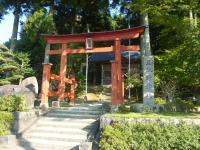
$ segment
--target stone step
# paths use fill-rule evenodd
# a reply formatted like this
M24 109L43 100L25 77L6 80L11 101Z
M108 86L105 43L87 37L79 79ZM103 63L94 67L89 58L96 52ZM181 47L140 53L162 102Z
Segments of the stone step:
M85 114L67 114L53 113L51 113L51 112L47 114L46 117L50 117L65 118L69 118L84 119L96 119L100 116L99 115L95 115Z
M47 126L49 127L36 127L28 132L40 132L55 133L63 133L63 134L67 133L80 134L87 135L90 130L88 129L82 129L72 127L72 128L67 127L69 128L57 127L51 127Z
M80 110L82 109L78 110L80 109L75 110L71 109L73 110L63 109L52 109L48 112L50 113L54 112L52 113L59 113L74 114L92 114L97 115L102 113L102 111L101 110L97 111L99 110Z
M92 123L96 121L96 119L89 119L91 118L87 119L83 119L69 118L64 118L50 117L43 117L39 120L48 121L63 122L70 122L85 123Z
M33 139L25 140L21 140L20 139L19 144L22 146L27 150L68 150L72 149L74 150L78 150L78 146L80 145L80 142L73 142L61 141L51 140L41 139L37 139L31 138Z
M57 111L53 112L48 112L47 117L49 113L50 114L54 114L57 115L55 114L62 115L69 115L74 116L72 115L77 116L83 115L81 116L86 115L94 115L98 116L102 113L90 113L84 112L86 113L72 112L68 113L60 111Z
M26 145L23 147L28 147L27 150L60 150L77 149L81 142L86 141L89 137L91 138L97 129L99 116L102 112L102 104L80 104L82 105L77 105L73 107L50 108L46 115L41 117L37 122L20 137L20 144Z
M54 133L38 132L29 132L31 133L27 133L22 136L22 138L27 139L29 140L33 138L36 139L54 140L59 141L77 142L81 142L87 139L87 135L79 134L75 134L65 133L67 134L59 133Z
M102 105L95 105L97 106L93 105L94 106L90 105L89 106L85 105L82 105L80 106L71 107L67 107L53 108L50 109L56 109L69 110L100 110L98 111L102 110Z
M36 126L41 127L41 126L44 127L63 127L68 128L66 127L81 128L89 128L94 124L96 123L94 122L90 123L78 122L72 122L74 121L68 122L64 122L48 121L41 120L39 121L38 121Z

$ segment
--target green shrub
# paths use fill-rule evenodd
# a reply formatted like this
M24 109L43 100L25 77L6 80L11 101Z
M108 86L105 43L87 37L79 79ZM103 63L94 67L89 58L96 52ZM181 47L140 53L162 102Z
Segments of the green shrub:
M23 96L19 96L11 95L12 96L0 97L0 111L6 111L10 112L19 111L23 111L27 109L25 99Z
M124 113L130 112L130 108L125 105L120 105L119 108L119 112Z
M166 104L166 100L160 97L156 97L155 100L155 104L159 105L163 105Z
M104 129L100 142L100 148L103 150L159 150L195 150L200 149L200 126L181 124L176 125L174 124L152 123L144 124L146 123L115 123L113 124L108 126Z
M165 105L165 109L168 111L183 112L189 112L195 109L195 104L194 106L193 102L188 100L189 101L183 100L182 100L178 98L179 99L177 99L172 102L166 103Z
M155 105L154 107L150 107L145 105L141 103L135 103L130 107L130 111L133 112L157 112L157 106Z
M0 111L0 136L6 135L9 134L10 129L13 122L14 118L12 114L13 113L8 112L4 112Z

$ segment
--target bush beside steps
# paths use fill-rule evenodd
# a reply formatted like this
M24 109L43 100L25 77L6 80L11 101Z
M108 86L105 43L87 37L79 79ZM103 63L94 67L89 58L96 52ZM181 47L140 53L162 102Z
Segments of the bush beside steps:
M200 141L199 143L200 135L200 126L194 125L179 124L175 125L175 124L153 123L114 123L111 125L109 125L104 128L101 138L100 143L100 148L103 150L131 150L159 150L163 149L172 150L176 149L177 150L196 150L200 149Z
M11 95L12 96L0 97L0 136L4 136L10 134L10 131L12 127L14 120L13 112L19 111L23 111L27 110L26 104L25 102L25 98L23 96L19 96Z

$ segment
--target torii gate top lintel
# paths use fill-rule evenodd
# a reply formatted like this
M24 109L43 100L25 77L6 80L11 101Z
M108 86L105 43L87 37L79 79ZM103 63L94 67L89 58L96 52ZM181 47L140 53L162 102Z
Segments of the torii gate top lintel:
M71 43L76 42L85 42L85 39L88 38L93 38L91 39L95 42L108 41L113 41L117 38L119 38L121 40L128 39L132 39L139 38L140 35L143 34L144 30L145 30L145 26L139 26L141 27L136 27L128 29L118 30L114 31L100 32L94 32L88 33L76 34L58 35L51 35L43 34L44 39L50 44L61 44L71 42Z

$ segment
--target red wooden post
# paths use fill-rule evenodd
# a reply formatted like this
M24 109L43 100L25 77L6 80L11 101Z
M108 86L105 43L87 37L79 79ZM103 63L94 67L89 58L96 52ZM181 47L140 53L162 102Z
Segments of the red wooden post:
M116 67L117 83L117 93L118 103L122 104L123 103L122 98L122 80L121 76L122 78L121 63L121 49L120 51L121 46L121 42L119 38L116 38L114 42L115 52L115 61L117 62Z
M122 74L122 103L124 103L124 74Z
M75 76L74 72L71 76L71 78L72 82L70 91L71 95L71 99L70 100L74 101L75 97L75 83L76 85Z
M60 76L59 74L60 78L60 81L58 89L59 95L58 97L59 101L63 101L65 97L66 86L65 82L67 69L67 53L64 53L64 50L61 55L60 70ZM67 44L62 44L62 48L63 50L67 48Z
M112 81L111 79L112 83L112 98L111 96L112 100L112 105L116 105L117 103L117 82L116 67L116 63L118 62L114 61L111 61L111 75Z
M43 66L43 73L42 82L41 97L41 106L43 105L47 107L48 107L48 96L49 88L50 76L50 72L52 64L48 63L44 63Z

